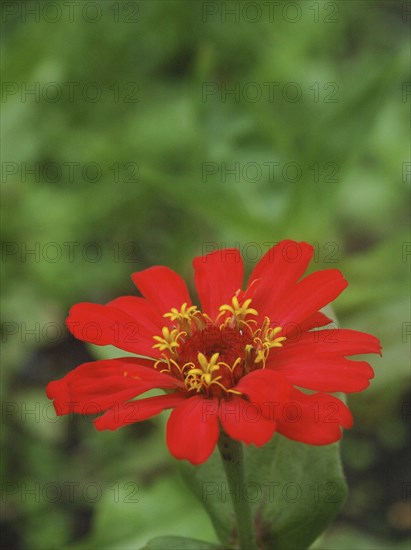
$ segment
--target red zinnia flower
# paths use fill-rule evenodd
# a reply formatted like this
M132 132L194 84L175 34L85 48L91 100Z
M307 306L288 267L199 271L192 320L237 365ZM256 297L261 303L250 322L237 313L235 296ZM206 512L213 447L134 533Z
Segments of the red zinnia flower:
M81 303L72 307L66 324L76 338L99 345L111 344L138 356L98 361L82 364L60 380L48 383L47 396L53 399L57 414L106 412L94 421L98 430L115 429L130 423L144 420L169 408L173 409L167 424L167 442L171 453L177 458L199 464L208 458L216 445L221 427L231 438L261 446L268 442L276 431L291 439L314 445L330 444L341 438L341 429L353 426L351 413L342 401L326 392L358 392L367 388L374 372L367 362L346 359L353 354L380 353L379 341L374 336L353 330L333 329L311 330L328 325L332 321L319 310L338 296L348 284L336 268L313 273L300 280L313 256L313 247L303 242L283 241L268 251L252 271L246 289L242 291L243 265L237 249L220 250L194 259L195 282L202 309L192 304L185 281L168 267L158 266L133 274L132 279L144 297L124 296L103 305ZM134 398L153 388L166 389L166 394L138 400ZM296 386L317 392L302 392Z

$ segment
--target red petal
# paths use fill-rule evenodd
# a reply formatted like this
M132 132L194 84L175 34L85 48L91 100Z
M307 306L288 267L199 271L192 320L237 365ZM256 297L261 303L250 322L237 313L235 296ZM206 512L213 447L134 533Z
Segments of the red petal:
M308 357L303 356L298 359L281 360L281 364L275 364L274 369L285 377L293 384L308 389L329 392L342 392L349 393L362 391L368 387L370 383L370 379L374 377L374 372L370 365L366 362L349 360L343 357L328 358L314 357ZM274 361L270 364L274 365Z
M252 402L262 407L264 416L274 419L272 412L274 404L288 402L292 391L292 386L288 380L283 376L272 370L266 369L261 369L252 372L242 378L234 389L248 396Z
M71 308L69 316L66 321L67 326L72 334L78 339L98 345L112 345L120 349L141 355L152 357L159 357L159 353L157 349L153 349L154 340L152 339L153 333L139 322L120 310L114 307L84 302L75 305Z
M181 393L173 393L142 399L122 404L111 409L94 421L96 429L101 430L115 430L123 426L145 420L160 413L165 409L169 408L173 408L186 399L185 395Z
M121 358L84 363L73 370L60 380L49 382L46 391L49 398L54 400L54 406L57 414L61 415L73 412L84 414L93 414L101 412L117 404L122 403L147 391L154 388L175 388L181 384L178 380L166 374L154 370L152 362L141 359L127 358Z
M243 276L243 263L238 249L221 249L204 256L196 257L193 261L193 265L195 272L195 283L198 295L200 299L203 311L213 319L216 318L219 312L219 307L224 304L231 304L231 301L236 292L241 289Z
M318 328L329 324L334 321L321 312L315 312L299 324L294 326L290 325L287 329L286 334L287 338L299 338L303 333L308 331L314 328Z
M274 306L268 314L272 321L277 326L282 326L287 330L287 324L300 324L305 320L327 304L335 299L346 287L348 283L343 277L342 273L336 269L330 269L313 273L307 276L300 282Z
M322 393L317 393L309 395L305 394L298 390L294 389L292 399L289 403L282 407L281 416L277 421L277 431L288 438L294 440L314 445L325 445L338 441L341 437L341 427L350 428L352 425L352 416L349 410L342 401L330 395Z
M373 370L367 362L348 360L343 356L367 353L380 353L381 346L378 339L371 335L353 330L341 329L327 329L303 334L298 341L286 343L283 347L270 354L266 364L267 368L273 369L288 378L291 383L308 389L332 392L354 392L361 391L369 386L369 381L374 375Z
M247 292L253 299L252 306L260 312L262 317L269 315L275 304L285 294L294 286L306 270L313 254L313 247L305 242L298 242L290 240L284 240L279 243L268 251L256 266L250 276L248 286L251 292ZM255 280L259 281L253 286L251 286Z
M161 334L161 330L165 323L163 318L153 306L153 305L144 298L132 296L125 296L114 299L106 305L119 309L141 324L153 334Z
M184 302L191 306L191 299L185 282L179 275L168 267L160 266L155 266L145 270L132 274L132 280L144 297L162 314L168 312L173 308L181 309L180 308Z
M199 464L207 460L212 453L218 440L220 431L218 419L218 403L217 399L205 399L199 396L195 396L187 399L173 410L168 421L167 428L167 441L168 447L172 455L178 459L187 459L194 465Z
M323 329L323 330L308 332L300 336L297 340L290 342L285 342L285 346L277 351L277 361L292 357L299 358L306 355L311 356L316 355L333 357L340 356L349 356L359 354L377 353L381 355L381 346L378 338L370 334L358 331L346 329Z
M225 400L221 401L219 413L219 417L224 430L231 438L242 441L247 444L253 443L257 446L261 446L267 443L272 437L276 429L276 424L274 420L269 420L263 416L263 412L260 406L236 396L229 401Z

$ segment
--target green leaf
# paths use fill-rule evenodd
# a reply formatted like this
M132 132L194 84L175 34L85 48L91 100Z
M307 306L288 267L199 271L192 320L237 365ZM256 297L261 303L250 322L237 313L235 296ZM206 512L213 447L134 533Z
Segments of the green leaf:
M347 494L347 488L340 461L339 444L318 447L295 442L276 434L270 443L261 448L251 445L244 448L246 484L236 489L235 498L244 498L249 500L252 510L258 544L262 550L303 550L308 548L326 528L345 501ZM236 543L236 525L230 493L219 454L215 451L211 458L203 464L195 467L184 463L178 463L184 479L204 505L223 544L232 545Z
M239 498L249 498L252 507L255 521L257 539L262 549L291 550L303 550L308 548L325 529L345 501L347 494L347 488L341 466L338 444L318 447L295 442L276 434L270 443L259 449L251 445L245 449L246 473L246 486L240 490Z
M173 536L165 536L161 537L157 537L148 542L141 550L225 550L223 546L212 544L210 543L189 538Z

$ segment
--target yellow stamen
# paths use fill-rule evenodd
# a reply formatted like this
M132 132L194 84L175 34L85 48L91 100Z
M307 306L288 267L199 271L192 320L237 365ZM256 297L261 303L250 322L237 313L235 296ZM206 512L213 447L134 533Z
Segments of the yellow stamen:
M182 336L187 334L183 331L179 331L178 329L173 329L170 331L168 327L163 327L162 330L163 337L157 336L152 337L159 343L153 345L153 348L158 348L162 352L166 350L173 354L175 353L175 349L179 347L178 341Z
M288 339L284 336L275 337L282 331L282 327L269 328L269 323L270 321L267 316L264 321L263 326L261 330L256 332L261 332L262 337L256 336L253 341L257 344L257 354L255 360L256 364L263 362L263 368L265 368L265 364L269 354L270 349L278 347L283 347L282 342Z
M218 362L219 353L214 353L209 361L203 353L199 352L197 356L199 367L190 368L186 375L186 381L190 389L195 389L199 392L203 387L207 388L213 384L221 385L218 381L222 378L221 376L213 377L213 373L220 369L221 363Z
M183 303L179 311L177 308L172 308L169 312L163 315L163 317L168 318L173 322L176 322L179 326L179 327L190 335L192 334L192 323L193 321L199 330L203 325L201 318L201 312L197 310L197 306L190 306L189 307L187 303Z
M237 293L232 299L232 305L225 304L219 307L220 312L217 318L224 314L226 311L232 315L226 321L227 324L232 327L237 326L238 330L245 326L249 327L250 322L255 322L255 320L250 320L246 321L246 317L250 315L258 316L258 312L254 308L250 308L249 306L252 300L250 299L245 300L241 306L238 300Z

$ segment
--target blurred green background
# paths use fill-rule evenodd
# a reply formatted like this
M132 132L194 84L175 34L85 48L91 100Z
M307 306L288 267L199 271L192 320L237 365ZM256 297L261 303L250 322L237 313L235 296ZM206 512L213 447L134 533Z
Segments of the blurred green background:
M193 289L191 258L219 246L238 246L245 257L248 272L270 245L285 237L315 243L314 269L339 267L351 284L334 306L342 326L374 333L383 341L384 358L371 358L377 374L369 391L349 398L357 424L345 435L341 450L351 494L338 518L314 547L318 549L397 549L409 547L410 499L408 420L410 401L407 359L411 327L407 293L411 249L408 225L410 113L409 63L410 59L409 2L386 1L298 2L252 2L148 1L131 2L2 2L2 225L2 382L3 415L2 434L2 515L4 547L10 550L137 548L156 535L177 534L215 540L210 523L199 505L180 480L164 443L164 416L111 433L97 433L88 417L56 418L44 392L46 383L96 355L96 351L71 338L63 327L68 308L78 301L106 302L120 295L135 293L129 274L155 264L166 264L183 274Z

